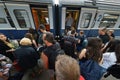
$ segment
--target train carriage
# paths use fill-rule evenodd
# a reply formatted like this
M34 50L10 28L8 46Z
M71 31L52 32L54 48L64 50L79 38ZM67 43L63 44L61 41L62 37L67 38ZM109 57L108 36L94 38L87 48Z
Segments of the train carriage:
M114 33L115 33L116 38L119 38L120 30L120 1L116 0L115 1L111 0L60 0L61 11L60 15L61 13L61 21L60 19L61 29L60 28L61 35L65 29L66 19L68 14L71 13L74 20L74 25L72 25L77 31L81 30L81 29L85 31L85 32L88 37L95 36L95 37L98 36L98 29L102 27L106 27L107 29L111 29L115 31Z
M12 39L21 39L31 26L33 28L38 31L39 27L37 27L41 24L43 24L45 25L47 30L53 32L57 38L58 38L63 35L64 32L66 28L66 19L70 13L73 19L73 24L70 26L73 26L77 31L81 30L81 29L85 31L85 33L88 37L95 36L95 37L98 36L98 29L102 27L106 27L115 31L114 33L117 39L120 35L120 1L118 0L112 1L114 0L1 0L0 3L0 32L3 33ZM55 3L55 1L58 1L58 3Z
M53 1L51 0L18 0L20 1L16 0L1 0L0 3L0 32L4 33L6 35L10 38L15 39L19 39L25 36L23 35L27 32L30 27L34 29L38 30L38 26L41 24L43 24L47 27L46 28L48 31L53 30L54 26L53 21L54 23L53 18Z

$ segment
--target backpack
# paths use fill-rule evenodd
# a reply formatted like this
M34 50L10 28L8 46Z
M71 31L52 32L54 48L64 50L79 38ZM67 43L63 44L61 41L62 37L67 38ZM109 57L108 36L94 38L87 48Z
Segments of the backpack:
M77 39L73 37L69 36L65 36L63 39L62 49L64 50L66 55L71 56L73 58L77 59L77 55L75 54L76 46L75 46L77 42Z
M107 69L107 72L104 76L105 78L109 76L110 74L114 77L118 79L120 79L120 64L116 64L111 66Z
M54 53L50 55L49 58L49 68L51 69L55 69L55 62L58 55L60 55L64 54L64 50L63 50L60 48L59 48L54 51L56 52L52 52Z
M89 60L82 60L79 62L81 73L81 74L85 79L86 80L100 80L103 75L106 71L107 70L102 67L95 61L91 59Z

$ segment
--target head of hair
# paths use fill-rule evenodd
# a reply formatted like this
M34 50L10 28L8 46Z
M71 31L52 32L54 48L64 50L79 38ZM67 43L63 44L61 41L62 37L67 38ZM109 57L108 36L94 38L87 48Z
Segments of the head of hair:
M105 27L99 28L99 31L98 31L100 35L105 35L107 32L107 28Z
M87 51L86 56L88 59L92 59L97 62L100 62L102 58L102 54L101 50L102 46L102 40L99 38L94 37L91 37L89 38L88 39Z
M0 38L0 39L1 41L5 41L10 42L6 35L2 33L0 33L0 37L2 36L2 38ZM4 35L4 40L3 38ZM5 40L5 38L6 38L6 39Z
M30 38L28 39L33 40L33 37L31 33L26 33L25 36L25 38Z
M84 34L84 31L82 30L81 29L80 34Z
M110 29L112 30L109 30L109 32L114 33L114 30Z
M114 52L116 47L120 42L120 40L114 39L112 39L108 44L106 47L108 49L105 49L109 51L107 52Z
M22 38L20 41L20 45L27 46L32 45L32 43L30 39L28 38Z
M104 27L100 29L101 31L106 32L108 30L106 29L108 28Z
M35 31L34 30L31 26L28 31L29 33L34 34Z
M73 30L72 29L71 34L75 34L75 32L77 31Z
M53 33L47 32L43 34L45 34L44 40L48 40L47 41L54 44L55 42L54 36Z
M44 25L45 24L40 24L39 28L43 30L47 30L46 29Z
M80 74L80 68L79 67L81 66L79 66L77 61L73 58L69 56L65 55L59 55L57 58L56 65L55 63L56 76L57 80L79 80Z

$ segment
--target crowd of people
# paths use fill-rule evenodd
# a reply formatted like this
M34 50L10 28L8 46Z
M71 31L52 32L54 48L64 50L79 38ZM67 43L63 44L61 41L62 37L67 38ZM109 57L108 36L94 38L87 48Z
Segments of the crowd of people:
M40 32L35 32L35 30L31 28L29 30L25 35L18 43L19 46L15 46L3 33L0 33L0 80L101 80L103 76L108 70L111 66L115 65L120 63L120 50L119 52L120 46L120 40L116 40L115 37L113 30L108 30L105 28L100 28L98 31L99 34L98 37L88 37L86 36L84 31L82 29L78 34L75 29L71 27L68 31L66 35L63 36L60 42L57 42L54 37L54 34L50 32L46 31L45 27L42 23L39 27ZM114 74L113 77L115 77Z

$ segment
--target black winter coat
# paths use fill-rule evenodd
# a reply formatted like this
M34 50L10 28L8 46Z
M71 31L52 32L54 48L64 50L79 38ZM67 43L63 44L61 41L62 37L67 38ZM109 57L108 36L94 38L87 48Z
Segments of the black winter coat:
M16 49L14 53L15 59L22 70L26 70L34 67L37 63L37 61L40 57L36 50L31 46L23 46L19 47L18 49Z

